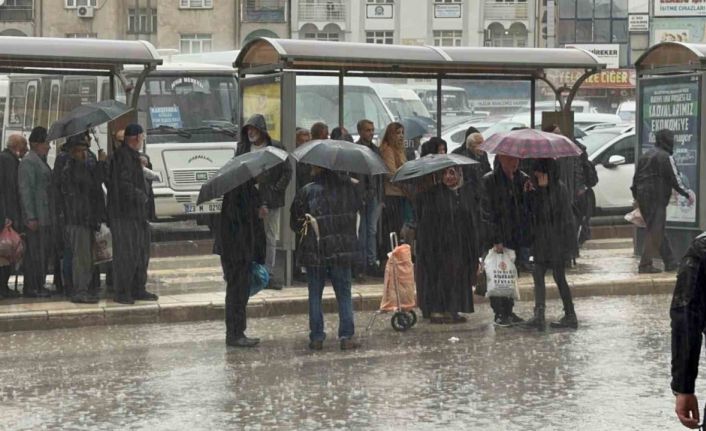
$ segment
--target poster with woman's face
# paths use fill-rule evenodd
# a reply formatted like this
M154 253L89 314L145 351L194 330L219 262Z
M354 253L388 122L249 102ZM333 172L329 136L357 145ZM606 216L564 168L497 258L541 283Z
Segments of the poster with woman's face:
M690 42L689 37L690 35L688 29L662 29L658 30L655 30L655 38L657 42Z

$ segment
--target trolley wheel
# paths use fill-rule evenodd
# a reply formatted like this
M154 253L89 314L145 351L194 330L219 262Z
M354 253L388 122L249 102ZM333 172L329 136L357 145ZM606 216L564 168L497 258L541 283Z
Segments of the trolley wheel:
M403 332L411 327L411 319L406 313L402 312L397 312L392 316L391 323L393 329L399 332Z
M410 321L410 327L411 327L415 326L418 320L417 316L414 310L410 310L408 313L408 314Z

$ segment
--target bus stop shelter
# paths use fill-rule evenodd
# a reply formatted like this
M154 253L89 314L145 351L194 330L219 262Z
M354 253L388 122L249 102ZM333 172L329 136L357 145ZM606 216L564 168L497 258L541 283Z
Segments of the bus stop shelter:
M234 63L239 77L241 100L241 114L244 120L254 113L264 114L275 133L289 151L294 149L296 120L296 75L338 76L338 112L339 126L344 122L344 81L348 77L432 79L436 81L436 102L437 134L442 134L442 81L456 79L528 81L530 85L530 127L535 127L536 81L545 82L555 95L561 110L557 113L545 113L546 121L559 124L563 130L573 131L571 104L582 82L607 66L589 52L578 48L550 49L533 48L445 47L375 44L283 39L257 38L246 44L241 50ZM287 254L285 279L291 285L293 236L289 229L288 211L284 211L282 235L282 244ZM574 82L551 82L545 73L546 69L583 69L583 74ZM286 203L291 203L294 192L294 181L288 189Z
M693 238L706 228L706 205L701 204L706 200L706 189L700 188L701 166L706 166L706 152L701 144L706 118L702 109L705 101L703 87L706 76L706 45L674 42L663 42L650 47L635 63L637 74L637 141L636 156L655 145L655 133L664 128L674 132L675 140L673 158L685 185L695 192L696 198L694 205L689 205L687 199L674 194L667 209L667 235L670 239L676 258L682 256ZM642 250L643 234L641 229L636 236L635 247L638 252Z
M94 76L107 76L110 80L111 99L115 99L117 82L125 89L127 105L136 108L140 90L148 73L163 63L154 46L145 41L127 41L88 39L22 37L10 37L2 36L0 40L0 73L81 75ZM124 73L124 67L130 65L142 68L138 78L132 82L128 81Z

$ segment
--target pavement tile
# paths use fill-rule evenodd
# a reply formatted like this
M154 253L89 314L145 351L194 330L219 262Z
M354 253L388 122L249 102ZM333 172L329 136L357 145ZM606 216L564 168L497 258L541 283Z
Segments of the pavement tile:
M160 309L157 303L152 302L148 305L137 304L133 305L126 305L113 303L109 304L104 308L105 312L106 324L131 324L154 323L159 322L159 313Z
M48 329L77 327L102 325L106 324L105 311L104 307L94 307L92 308L58 309L47 311L48 318L47 327Z

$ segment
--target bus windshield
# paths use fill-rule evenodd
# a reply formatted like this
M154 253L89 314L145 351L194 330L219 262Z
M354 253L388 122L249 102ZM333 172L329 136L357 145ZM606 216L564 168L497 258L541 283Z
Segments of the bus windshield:
M205 76L201 75L161 76L157 75L148 77L142 89L138 104L140 119L146 125L154 139L155 135L164 134L173 134L175 130L189 130L198 134L202 132L207 133L211 130L216 130L224 128L232 129L236 128L235 113L236 90L234 77L228 76Z

